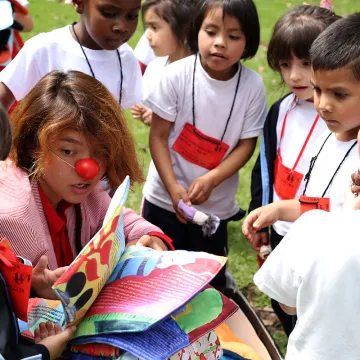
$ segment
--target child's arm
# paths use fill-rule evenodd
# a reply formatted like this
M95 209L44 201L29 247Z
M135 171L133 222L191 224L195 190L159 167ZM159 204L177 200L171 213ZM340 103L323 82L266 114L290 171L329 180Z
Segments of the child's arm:
M189 185L188 193L191 203L198 205L204 203L209 197L213 189L219 185L228 178L240 170L247 162L253 154L256 144L257 138L250 138L248 139L241 139L233 150L225 160L220 163L217 167L206 174L194 180L190 186Z
M172 167L168 143L168 139L172 123L153 113L152 125L150 132L150 151L157 170L162 181L171 198L177 217L181 222L186 223L186 218L178 209L178 201L183 200L186 204L191 205L186 189L178 183Z
M9 109L14 102L15 100L15 98L13 94L9 89L4 83L0 82L0 103L6 110L10 110Z
M31 17L28 13L27 15L23 14L15 13L15 21L19 23L20 24L22 28L20 31L23 32L28 32L32 31L33 27L33 22Z
M283 311L289 315L297 315L297 312L296 307L292 307L285 305L281 303L279 303L279 304Z
M291 200L284 200L261 207L252 211L245 219L243 223L242 230L244 235L250 243L251 241L253 249L258 249L261 244L257 243L259 239L257 235L257 231L265 227L270 226L279 220L293 222L297 220L300 216L300 203L298 199L293 199Z

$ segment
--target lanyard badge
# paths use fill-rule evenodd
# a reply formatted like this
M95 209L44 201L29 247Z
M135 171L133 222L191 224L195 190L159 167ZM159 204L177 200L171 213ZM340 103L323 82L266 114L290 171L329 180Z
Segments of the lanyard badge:
M285 115L280 136L280 142L274 166L274 187L277 195L283 200L294 199L301 183L305 175L295 170L304 152L310 138L317 124L320 117L321 116L317 115L295 162L291 170L283 164L281 153L281 143L284 136L288 113L289 111Z

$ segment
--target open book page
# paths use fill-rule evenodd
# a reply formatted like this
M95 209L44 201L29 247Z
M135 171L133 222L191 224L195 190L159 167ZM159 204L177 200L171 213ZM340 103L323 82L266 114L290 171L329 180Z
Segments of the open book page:
M95 301L78 327L76 332L77 336L106 334L107 333L143 331L165 318L181 307L203 289L214 277L226 263L226 258L201 252L175 251L158 251L139 246L133 246L126 249L108 282Z
M177 351L168 358L168 360L187 360L191 359L196 360L214 360L222 358L223 352L220 343L215 331L210 332L205 334L195 342ZM128 352L123 352L119 350L115 351L113 347L105 344L87 344L82 347L78 346L81 352L72 352L72 359L77 360L84 360L83 354L85 354L96 357L116 358L118 360L144 360L143 357L136 356Z
M188 303L169 317L157 323L152 327L144 331L140 332L110 333L106 335L84 336L76 338L71 341L71 349L74 354L79 353L97 356L102 353L105 356L118 356L122 353L121 350L125 350L129 353L144 360L149 360L166 359L177 352L181 352L193 344L197 344L201 341L205 347L207 343L207 349L216 352L220 351L219 343L210 337L204 338L204 334L210 334L212 330L228 319L239 308L235 304L213 288L209 287L202 291L197 295Z
M130 179L127 177L115 193L105 217L103 226L99 231L83 249L66 271L53 286L54 291L63 304L65 311L66 320L69 326L78 324L90 307L111 275L123 252L125 247L124 230L122 212L128 193L130 185Z
M34 339L34 331L39 328L40 323L49 321L53 323L58 323L64 330L66 325L64 309L60 300L51 300L40 298L30 298L28 305L28 321L26 322L18 319L19 330L22 336L30 339Z

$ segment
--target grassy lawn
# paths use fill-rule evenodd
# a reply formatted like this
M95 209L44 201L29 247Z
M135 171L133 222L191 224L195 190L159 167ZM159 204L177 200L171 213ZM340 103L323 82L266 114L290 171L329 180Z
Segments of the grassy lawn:
M266 86L269 105L285 94L285 90L278 86L278 79L266 65L266 51L272 28L278 18L290 8L302 4L302 1L297 2L282 0L255 0L259 12L261 25L261 46L256 57L250 61L245 62L247 66L259 72L262 76ZM230 267L234 275L239 288L246 289L251 285L253 274L257 269L256 256L243 236L241 230L241 222L234 222L229 224L230 258ZM40 32L48 31L71 23L77 19L77 15L71 6L63 4L63 1L51 0L30 0L30 9L35 25L34 31L23 36L25 40ZM132 120L128 113L129 123L139 148L139 154L144 167L144 173L146 174L150 159L148 144L148 127L139 122ZM249 162L240 172L241 181L237 194L237 200L242 208L247 209L250 198L250 173L257 155L257 150ZM343 15L360 10L360 0L334 0L336 13ZM139 186L129 197L128 206L136 210L140 208L141 190ZM286 337L279 331L274 331L273 335L282 350L286 349ZM257 292L255 298L256 306L265 306L269 304L269 299ZM130 43L133 47L143 32L143 25L139 22L137 31ZM320 1L306 0L308 4L317 5Z

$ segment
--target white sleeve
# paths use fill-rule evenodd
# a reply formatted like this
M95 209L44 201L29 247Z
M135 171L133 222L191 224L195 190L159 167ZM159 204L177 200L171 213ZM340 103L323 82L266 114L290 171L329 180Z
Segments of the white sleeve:
M177 108L178 102L179 86L179 79L177 79L178 72L171 70L176 67L170 65L165 68L165 72L156 86L152 90L148 96L144 101L144 105L148 107L156 114L160 117L171 122L174 122L176 118L178 110Z
M146 30L139 40L134 50L135 55L138 60L143 64L147 66L152 60L156 57L151 47L147 38L146 37Z
M272 252L258 271L254 276L254 282L262 292L281 303L291 307L296 307L297 293L302 281L301 271L297 265L305 251L309 253L306 249L306 245L304 241L307 237L311 236L308 232L308 227L303 220L308 217L304 217L295 222L289 232Z
M41 45L42 34L40 34L27 41L24 46L18 54L0 74L0 82L3 82L13 94L16 100L20 100L27 95L42 77L39 67L39 63L41 59L41 52L42 50Z
M123 109L128 109L131 107L140 103L142 99L142 93L143 89L141 69L132 49L126 52L126 66L124 66L123 76L124 80L123 88L122 99L121 104Z
M260 76L256 74L256 78L249 84L251 94L250 97L251 97L245 116L243 129L240 135L240 139L254 138L261 135L266 118L267 114L267 104L265 87L263 81Z
M28 7L29 2L26 0L17 0L19 4L20 4L26 8Z

